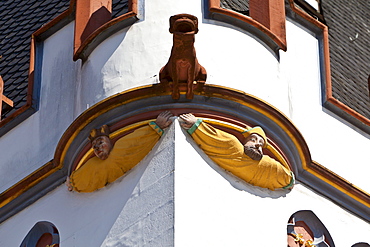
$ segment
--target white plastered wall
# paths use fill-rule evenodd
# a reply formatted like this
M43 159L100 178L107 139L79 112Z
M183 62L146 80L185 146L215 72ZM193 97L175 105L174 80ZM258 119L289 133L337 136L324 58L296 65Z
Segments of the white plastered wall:
M179 126L176 132L175 195L175 247L190 246L257 246L261 247L274 246L287 246L287 222L292 214L301 210L310 210L316 214L328 230L337 246L352 246L355 242L370 242L370 229L369 224L355 217L346 211L301 184L296 184L292 191L286 194L278 191L272 192L268 190L249 185L229 174L212 163L208 157L197 148L192 139L182 133Z

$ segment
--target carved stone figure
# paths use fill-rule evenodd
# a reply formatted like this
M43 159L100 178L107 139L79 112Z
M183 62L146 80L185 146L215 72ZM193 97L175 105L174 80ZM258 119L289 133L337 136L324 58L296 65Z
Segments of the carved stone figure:
M191 114L182 114L180 117L182 127L184 127L203 151L217 164L234 175L253 185L273 190L279 188L287 189L292 187L294 183L294 177L289 167L285 167L284 165L268 156L263 154L262 148L267 146L267 138L262 128L258 127L252 128L242 133L245 138L242 143L233 135L213 127Z
M103 160L107 159L110 152L112 148L112 144L110 139L109 136L109 129L107 125L103 125L100 129L93 129L90 133L89 140L91 141L95 156Z
M89 138L92 143L92 147L94 151L95 156L90 159L82 166L78 169L72 172L66 183L70 191L87 192L92 192L113 182L135 166L149 153L162 135L164 129L168 127L172 122L171 117L173 116L168 110L159 114L156 121L149 122L149 124L138 129L120 138L113 144L109 137L109 129L106 125L99 129L95 129L91 131Z
M194 46L195 35L198 31L198 21L197 17L187 14L181 14L170 17L170 33L173 33L173 45L168 63L160 70L159 77L161 83L168 84L172 81L172 99L179 99L180 95L179 84L181 82L185 82L187 86L186 98L191 99L193 98L193 84L195 81L199 83L205 83L207 75L205 68L198 63Z

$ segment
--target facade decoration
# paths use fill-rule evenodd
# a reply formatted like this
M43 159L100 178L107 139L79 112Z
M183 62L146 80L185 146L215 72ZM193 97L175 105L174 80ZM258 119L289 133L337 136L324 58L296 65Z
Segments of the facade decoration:
M191 99L193 98L193 92L194 82L201 83L205 83L207 75L205 68L198 63L194 46L195 38L195 34L198 33L198 20L195 16L187 14L180 14L170 17L170 27L169 31L173 34L173 45L168 63L160 70L159 76L161 84L167 85L172 82L172 99L179 99L180 95L179 83L186 83L186 98Z
M267 231L276 246L301 247L335 247L332 237L343 246L368 247L370 242L370 190L366 175L370 170L360 155L340 155L342 136L346 136L347 142L356 143L356 153L366 153L369 142L369 71L365 64L369 33L363 35L367 6L359 1L329 0L247 0L162 1L112 0L67 0L25 1L17 0L0 3L0 148L1 152L0 170L3 176L0 182L0 246L40 247L81 246L243 246L261 246ZM360 59L346 58L341 51L348 46L346 53L361 54ZM195 45L198 28L202 31ZM349 97L359 91L359 97ZM329 145L321 139L331 140Z
M152 149L163 133L163 129L168 127L172 123L171 119L172 115L170 112L166 111L158 115L156 121L150 121L147 125L137 129L119 139L113 145L109 135L109 129L106 125L99 129L93 129L90 134L89 138L91 141L95 156L88 160L83 166L72 172L67 182L68 189L71 191L84 192L91 192L104 187L108 184L113 182L117 179L122 176L140 162Z
M290 168L273 159L267 155L263 155L262 147L267 147L267 139L262 127L256 127L249 129L242 133L245 138L242 143L233 135L212 126L197 118L192 114L184 114L179 117L183 120L182 125L192 137L202 150L217 164L234 175L253 185L274 190L280 188L286 189L294 187L294 176Z
M295 213L290 219L287 226L288 234L288 247L333 247L334 244L329 233L325 227L322 223L313 212L306 210Z
M133 125L139 126L127 131L120 131L127 134L122 135L110 133L109 127L105 124L100 128L91 130L89 137L92 152L87 152L72 169L73 170L66 183L70 191L85 192L91 192L104 187L125 174L140 162L152 149L164 132L162 131L171 124L174 114L178 116L182 125L206 154L219 166L248 183L263 188L271 190L280 189L291 189L294 185L294 174L282 155L272 147L268 147L268 141L263 129L259 127L250 128L232 127L229 123L210 118L200 119L189 113L183 115L183 110L179 111L172 109L172 114L169 110L161 112L155 121L146 120L144 126L137 123ZM225 131L214 127L214 123L223 125L226 129ZM270 151L274 158L263 154L263 148ZM268 149L274 149L273 153ZM235 135L231 133L239 132Z

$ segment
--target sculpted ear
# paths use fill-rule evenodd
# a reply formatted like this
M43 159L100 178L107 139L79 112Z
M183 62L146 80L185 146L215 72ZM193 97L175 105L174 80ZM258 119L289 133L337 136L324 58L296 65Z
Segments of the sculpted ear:
M193 16L191 18L194 23L195 27L195 31L194 29L195 34L198 33L199 29L198 28L198 21L197 17Z
M177 19L176 16L171 16L169 22L170 22L170 26L169 31L171 33L173 33L173 27L174 23L176 20Z

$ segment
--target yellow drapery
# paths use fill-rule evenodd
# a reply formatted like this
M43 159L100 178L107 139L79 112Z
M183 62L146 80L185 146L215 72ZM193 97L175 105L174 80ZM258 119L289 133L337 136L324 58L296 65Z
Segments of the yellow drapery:
M244 147L235 136L211 126L206 123L198 121L195 127L193 126L189 132L198 145L213 161L221 167L247 182L253 185L265 188L272 190L285 187L289 185L293 182L293 176L290 170L285 167L279 162L266 155L259 161L252 160L249 156L245 155L244 151Z
M152 122L147 125L140 128L131 133L124 136L116 141L107 159L106 160L102 160L94 156L94 157L90 159L81 167L73 172L70 177L70 183L75 191L82 192L92 192L107 185L109 183L113 182L135 166L150 152L159 139L163 132L155 123Z

